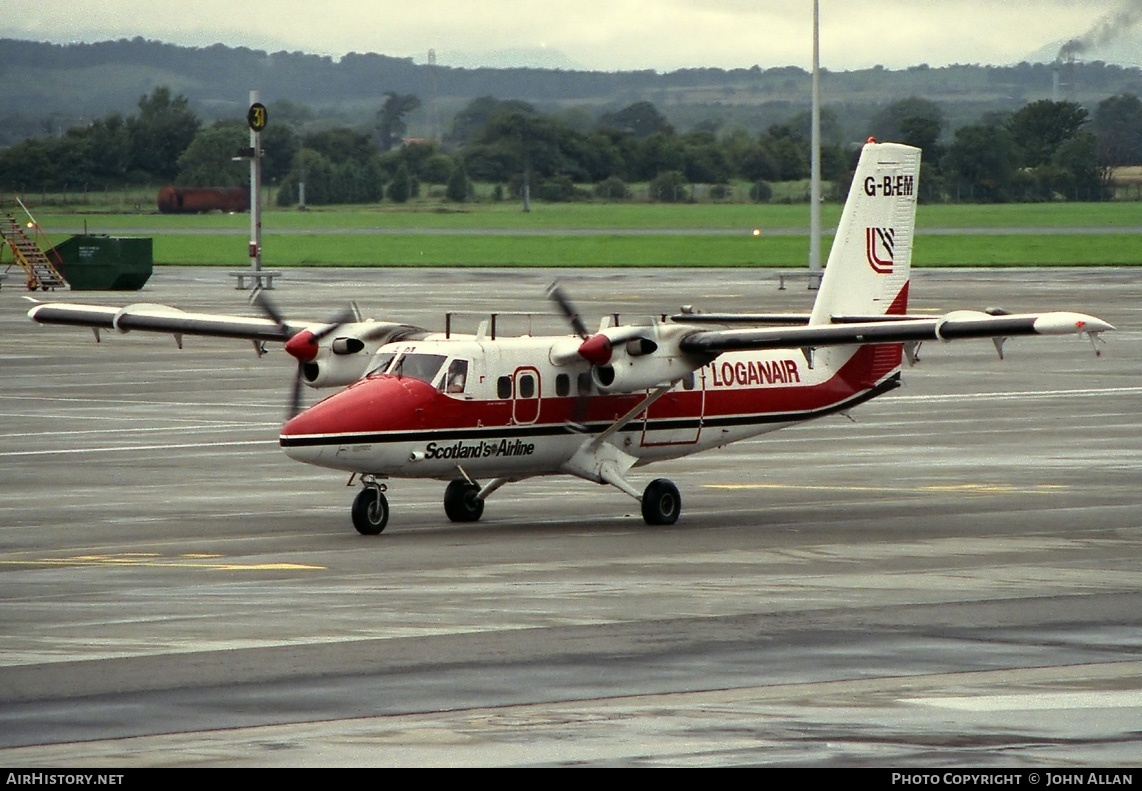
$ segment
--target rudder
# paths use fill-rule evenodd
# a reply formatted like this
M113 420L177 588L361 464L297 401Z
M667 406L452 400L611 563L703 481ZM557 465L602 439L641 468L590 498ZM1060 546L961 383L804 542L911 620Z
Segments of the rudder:
M810 324L828 324L833 316L872 316L906 313L921 149L899 144L869 142L863 148L843 211L811 317Z

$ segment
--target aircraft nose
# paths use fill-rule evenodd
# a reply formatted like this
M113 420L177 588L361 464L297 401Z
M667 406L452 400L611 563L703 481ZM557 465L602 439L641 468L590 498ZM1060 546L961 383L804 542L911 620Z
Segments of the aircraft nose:
M424 401L436 394L431 386L414 379L393 377L385 375L361 380L308 408L285 423L281 430L281 444L287 446L308 439L324 438L328 439L341 438L350 441L375 433L418 428Z
M372 399L367 395L363 399L359 394L350 398L344 397L348 390L333 395L305 409L286 422L281 429L282 437L318 436L328 434L343 433L356 427L355 415L369 406Z

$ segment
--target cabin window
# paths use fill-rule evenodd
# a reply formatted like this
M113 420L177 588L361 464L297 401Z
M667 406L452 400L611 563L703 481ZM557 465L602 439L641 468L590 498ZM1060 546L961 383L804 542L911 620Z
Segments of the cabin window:
M570 395L570 376L565 373L559 373L556 378L556 395L559 397L566 397Z
M469 361L464 359L453 359L449 365L442 386L444 392L450 394L462 394L465 390L468 372Z
M408 353L401 356L393 365L390 373L400 376L406 376L430 383L434 381L447 357L443 355L412 353Z
M695 389L695 374L691 371L682 378L681 382L683 390L689 391Z
M527 399L536 397L536 379L534 375L528 373L519 376L519 394L521 398Z
M497 397L501 399L510 399L512 395L512 378L509 376L502 376L497 379Z

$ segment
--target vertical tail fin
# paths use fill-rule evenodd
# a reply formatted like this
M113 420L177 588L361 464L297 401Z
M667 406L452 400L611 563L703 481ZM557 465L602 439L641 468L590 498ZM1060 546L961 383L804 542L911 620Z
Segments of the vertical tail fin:
M833 315L870 315L903 314L906 310L921 150L910 146L869 142L863 147L811 316L811 324L829 323Z

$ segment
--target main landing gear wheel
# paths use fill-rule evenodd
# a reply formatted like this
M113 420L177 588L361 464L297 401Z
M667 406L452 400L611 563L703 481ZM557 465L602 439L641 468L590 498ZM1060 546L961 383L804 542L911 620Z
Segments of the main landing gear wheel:
M480 487L463 479L458 479L450 482L445 490L444 499L444 509L449 519L454 522L475 522L481 518L484 508L484 501L477 498Z
M642 512L645 522L649 525L669 525L676 523L681 511L681 498L677 487L670 481L666 479L657 479L649 483L644 491L642 499Z
M351 511L353 524L356 530L363 535L378 535L385 529L389 515L389 505L383 492L374 487L366 487L360 491L354 499Z

